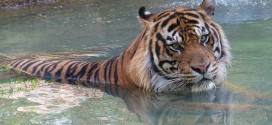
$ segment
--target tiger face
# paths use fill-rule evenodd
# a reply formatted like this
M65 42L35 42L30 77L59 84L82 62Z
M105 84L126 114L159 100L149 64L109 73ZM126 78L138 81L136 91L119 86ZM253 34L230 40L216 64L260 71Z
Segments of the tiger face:
M185 89L189 89L193 92L197 92L211 90L224 81L226 76L226 69L231 60L228 43L221 27L213 20L215 1L213 0L204 0L202 4L197 9L179 8L155 14L147 14L144 7L140 8L139 11L140 22L144 25L146 34L143 37L144 41L144 51L145 55L143 60L145 63L144 67L149 70L144 75L149 74L149 86L144 82L148 80L143 80L144 87L151 88L151 90L158 92L170 92L181 91ZM140 79L146 79L146 76L140 76L144 74L139 74Z

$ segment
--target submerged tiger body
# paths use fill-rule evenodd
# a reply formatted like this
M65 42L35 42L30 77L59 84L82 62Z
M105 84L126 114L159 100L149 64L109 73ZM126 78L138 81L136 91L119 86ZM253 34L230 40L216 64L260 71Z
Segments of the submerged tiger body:
M54 79L58 81L66 80L70 81L83 80L88 82L84 82L85 86L89 84L98 83L102 85L117 85L126 88L142 88L149 91L160 92L175 92L187 90L194 92L204 91L213 89L224 82L226 75L226 69L230 62L231 57L228 42L221 27L213 20L213 16L215 8L215 0L204 0L202 4L197 9L183 8L179 8L162 12L157 14L148 14L143 6L139 10L139 19L144 27L141 34L119 55L110 59L98 62L62 61L50 61L28 60L29 59L11 61L8 65L13 68L27 73L37 77L41 77L47 79Z

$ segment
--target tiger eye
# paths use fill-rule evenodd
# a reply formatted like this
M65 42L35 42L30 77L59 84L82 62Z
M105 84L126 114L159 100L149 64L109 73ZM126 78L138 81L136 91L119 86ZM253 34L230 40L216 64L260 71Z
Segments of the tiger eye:
M201 35L200 42L203 44L207 44L205 43L209 40L209 36L207 35L203 35L202 37Z
M180 48L180 47L179 43L174 43L171 45L172 49L179 50Z
M206 41L207 36L203 35L205 36L201 36L201 41Z
M180 47L179 43L176 43L172 44L173 49L179 49Z

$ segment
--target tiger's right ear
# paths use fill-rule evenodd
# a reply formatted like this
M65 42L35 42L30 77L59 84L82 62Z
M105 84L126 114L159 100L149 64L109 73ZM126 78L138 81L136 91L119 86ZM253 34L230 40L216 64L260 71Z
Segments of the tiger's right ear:
M148 11L146 11L144 6L142 6L141 8L140 6L138 13L140 22L146 27L150 26L153 22L154 18L154 16L153 18L154 14L152 14Z

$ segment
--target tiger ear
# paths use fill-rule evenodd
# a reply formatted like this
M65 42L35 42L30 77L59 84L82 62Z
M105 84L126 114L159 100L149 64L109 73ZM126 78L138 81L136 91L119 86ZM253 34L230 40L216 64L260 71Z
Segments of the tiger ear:
M213 16L214 15L215 7L216 3L215 0L203 0L202 4L198 7L198 10L204 10L205 11L207 15Z
M148 11L146 11L144 6L142 6L141 8L140 6L138 13L140 22L146 27L150 26L152 24L153 20L154 16L153 18L154 14L152 14Z

